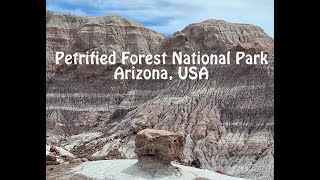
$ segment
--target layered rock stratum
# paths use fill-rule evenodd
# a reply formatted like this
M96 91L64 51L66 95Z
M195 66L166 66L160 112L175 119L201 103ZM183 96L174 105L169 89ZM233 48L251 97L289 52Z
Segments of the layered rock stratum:
M56 145L70 152L78 158L85 158L90 160L115 159L128 159L137 158L135 147L135 138L140 130L148 128L173 131L182 134L185 144L182 155L178 160L181 164L223 173L228 175L250 179L267 180L273 179L274 155L274 84L273 75L274 49L273 40L260 28L254 25L230 23L219 20L209 20L197 23L191 24L170 36L166 36L144 27L132 21L113 15L102 17L86 17L47 11L47 54L46 58L47 70L47 116L46 120L47 128L47 143ZM118 64L113 66L87 65L54 65L54 52L59 51L70 53L90 51L95 51L107 54L114 50L118 52L127 51L134 53L157 53L177 51L188 53L200 51L202 53L225 53L231 50L232 58L237 50L252 54L262 51L268 53L268 65L217 65L207 66L210 76L209 80L180 80L176 77L173 81L165 80L114 80L113 73ZM165 67L173 75L177 66L168 63Z

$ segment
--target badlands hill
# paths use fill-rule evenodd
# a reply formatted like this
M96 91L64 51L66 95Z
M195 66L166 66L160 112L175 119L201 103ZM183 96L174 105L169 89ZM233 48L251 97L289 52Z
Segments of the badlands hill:
M54 144L70 152L78 158L84 158L89 160L136 159L138 155L134 152L136 135L141 129L149 128L167 130L183 134L186 144L183 150L183 155L177 160L182 164L212 171L222 171L226 174L233 176L250 179L269 180L273 179L274 155L274 115L273 46L273 40L260 28L254 25L230 23L219 20L209 20L189 25L182 30L166 37L163 35L124 18L114 15L102 17L86 17L47 11L47 54L46 58L47 68L47 145ZM56 51L63 51L67 53L94 51L107 54L114 50L118 52L127 51L134 53L157 53L179 51L186 53L200 51L204 53L220 53L242 51L249 53L257 53L261 51L268 53L269 65L222 65L210 66L210 80L183 80L175 79L171 81L157 80L113 80L113 73L117 66L107 66L55 65L53 57ZM167 63L166 68L169 72L175 70L175 66Z

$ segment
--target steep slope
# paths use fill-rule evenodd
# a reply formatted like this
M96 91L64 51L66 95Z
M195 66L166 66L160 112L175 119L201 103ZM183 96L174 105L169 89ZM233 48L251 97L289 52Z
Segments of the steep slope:
M46 37L47 41L46 45L47 79L50 78L57 68L54 63L54 53L57 51L63 51L67 53L83 52L95 50L106 54L114 49L116 52L129 51L133 53L154 53L164 36L154 31L145 28L134 22L115 15L111 15L102 17L83 17L69 14L47 11L46 16L46 30L47 32Z
M99 51L100 54L107 54L114 50L118 53L124 51L129 51L133 53L155 53L156 49L159 45L164 36L159 33L153 31L145 28L136 23L126 19L113 15L102 17L82 17L69 14L52 12L47 11L47 35L46 33L47 44L46 58L47 70L47 132L62 136L82 132L91 128L106 121L109 117L110 113L114 112L123 98L128 93L127 83L113 80L113 67L107 66L79 66L75 65L69 66L63 65L56 65L54 61L54 52L61 51L67 53Z
M90 159L134 158L134 144L135 134L140 130L146 128L163 129L184 134L187 144L184 150L184 157L180 158L181 163L215 171L221 171L234 176L253 179L273 179L273 129L274 125L273 110L273 40L263 32L261 28L251 25L229 23L222 21L212 20L191 24L181 31L167 37L122 18L114 16L94 18L86 17L79 17L57 13L47 12L47 65L47 130L48 142L55 142L78 156L84 156ZM112 49L118 51L129 50L133 53L157 53L177 51L188 53L200 51L204 53L225 53L230 50L233 57L235 51L243 51L249 53L268 52L270 64L266 65L218 65L208 66L210 73L210 79L193 81L176 79L172 81L152 80L130 80L122 81L113 79L114 66L57 66L51 65L53 58L52 54L58 50L69 52L81 52L97 49L105 53ZM170 72L176 69L176 66L168 64L166 68ZM94 136L88 132L102 132Z

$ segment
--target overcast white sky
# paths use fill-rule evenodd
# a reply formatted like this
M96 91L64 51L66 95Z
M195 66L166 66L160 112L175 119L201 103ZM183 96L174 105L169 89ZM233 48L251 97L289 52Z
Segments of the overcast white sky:
M162 33L166 35L170 35L176 31L182 30L187 24L203 21L209 19L216 19L239 23L253 24L259 26L264 29L265 32L272 37L274 36L274 0L46 0L47 5L46 6L47 10L72 13L80 15L97 16L104 16L110 14L115 14L138 22L144 26Z

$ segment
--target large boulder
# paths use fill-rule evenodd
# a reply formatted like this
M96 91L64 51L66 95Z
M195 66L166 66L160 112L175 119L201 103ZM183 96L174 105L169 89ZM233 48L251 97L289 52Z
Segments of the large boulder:
M147 158L151 158L155 160L155 161L159 161L165 163L169 163L180 156L183 150L185 142L184 138L182 135L164 130L146 129L144 129L138 133L135 142L136 147L135 149L135 153L137 154L139 161L140 161Z
M170 162L178 157L182 154L185 142L184 137L179 134L163 130L148 129L144 129L137 134L135 141L135 152L138 157L138 162L131 167L125 170L125 173L130 174L141 174L145 177L155 177L172 176L178 177L182 175L180 167L173 166Z

